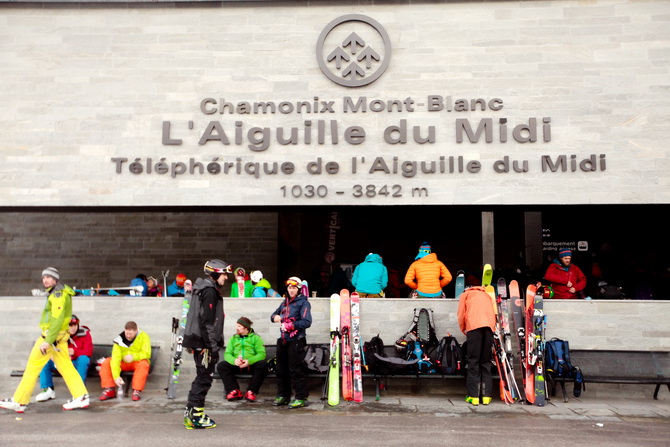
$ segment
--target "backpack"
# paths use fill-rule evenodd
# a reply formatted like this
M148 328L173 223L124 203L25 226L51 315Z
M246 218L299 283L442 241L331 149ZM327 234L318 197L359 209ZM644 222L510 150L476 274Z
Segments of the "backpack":
M435 374L436 370L430 358L427 354L424 344L418 340L410 341L407 346L407 361L415 361L414 367L412 369L414 373L421 374Z
M383 340L378 335L373 337L370 341L363 343L363 355L367 366L374 375L382 375L411 373L411 367L416 364L419 360L406 360L402 358L394 357L386 357Z
M604 281L600 281L597 285L595 293L597 299L621 299L625 298L622 287L611 285Z
M574 388L573 393L575 397L580 397L582 389L585 389L583 373L579 367L572 365L570 357L569 341L553 338L545 343L545 369L548 374L548 378L551 383L551 390L555 392L555 378L561 378L566 380L571 379L574 381Z
M443 374L461 374L465 369L465 357L461 346L455 337L448 335L441 339L436 350L435 351L433 360L436 366L437 372Z
M304 361L305 365L309 372L316 373L324 373L328 371L330 362L330 349L329 345L308 345L307 347Z
M398 353L403 357L407 357L408 353L408 343L415 341L419 341L426 350L437 346L438 342L433 317L432 309L415 309L413 319L406 333L396 341L395 346Z

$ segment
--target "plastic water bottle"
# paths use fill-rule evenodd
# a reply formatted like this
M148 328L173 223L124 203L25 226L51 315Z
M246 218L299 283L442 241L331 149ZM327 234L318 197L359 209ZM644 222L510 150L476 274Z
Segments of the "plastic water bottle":
M119 400L123 400L124 398L124 390L123 386L118 386L117 389L117 399Z

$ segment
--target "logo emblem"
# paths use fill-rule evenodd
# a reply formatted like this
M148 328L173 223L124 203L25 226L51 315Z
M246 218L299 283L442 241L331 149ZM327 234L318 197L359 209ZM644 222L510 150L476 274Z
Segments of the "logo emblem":
M367 85L378 79L384 72L389 65L392 49L389 36L379 22L367 16L358 14L348 14L340 17L330 22L323 30L318 39L316 50L316 56L321 70L331 81L346 87L359 87Z

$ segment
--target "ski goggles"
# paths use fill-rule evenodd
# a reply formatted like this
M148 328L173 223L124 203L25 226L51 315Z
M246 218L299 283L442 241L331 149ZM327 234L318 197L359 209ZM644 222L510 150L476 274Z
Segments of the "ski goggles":
M292 286L297 287L301 285L295 280L290 279L285 282L286 286Z

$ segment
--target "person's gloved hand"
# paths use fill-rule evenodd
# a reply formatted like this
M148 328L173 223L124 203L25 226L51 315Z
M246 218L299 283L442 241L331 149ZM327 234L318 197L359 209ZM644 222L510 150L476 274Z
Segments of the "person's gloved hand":
M292 321L288 321L281 324L281 330L285 332L290 332L294 330L294 326Z

